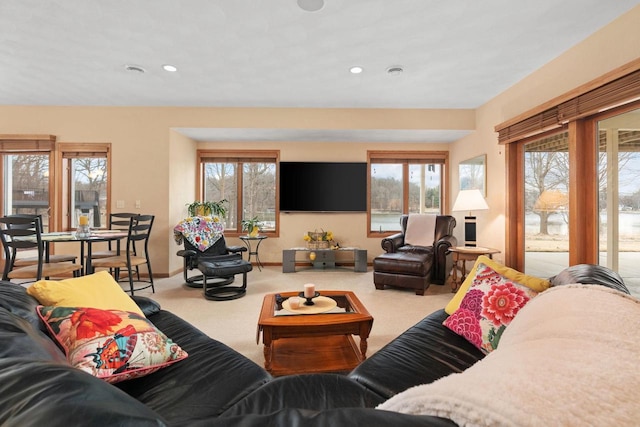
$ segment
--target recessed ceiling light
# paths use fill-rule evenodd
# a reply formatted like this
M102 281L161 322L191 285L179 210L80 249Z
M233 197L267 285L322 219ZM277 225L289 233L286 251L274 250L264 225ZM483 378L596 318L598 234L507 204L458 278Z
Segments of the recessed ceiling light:
M171 72L175 72L177 71L177 67L173 65L169 64L166 64L161 67L166 71Z
M303 10L310 12L315 12L321 10L324 6L324 0L297 0L297 3L299 7Z
M354 66L349 69L349 71L353 74L358 74L363 72L363 67L359 66Z
M404 70L403 69L401 66L392 66L387 69L387 73L394 76L402 74Z
M141 73L145 73L146 71L143 67L136 65L125 65L125 70L135 72Z

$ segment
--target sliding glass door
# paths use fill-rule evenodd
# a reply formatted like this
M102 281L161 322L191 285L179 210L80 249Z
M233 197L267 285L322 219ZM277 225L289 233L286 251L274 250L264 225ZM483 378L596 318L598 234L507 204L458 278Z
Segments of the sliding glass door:
M546 277L557 273L569 265L569 200L568 196L569 180L568 135L566 131L534 140L524 145L524 218L525 270L529 274Z
M599 191L599 263L619 272L627 284L640 285L640 271L637 266L640 262L640 108L625 113L597 121L597 133L599 153L598 167Z

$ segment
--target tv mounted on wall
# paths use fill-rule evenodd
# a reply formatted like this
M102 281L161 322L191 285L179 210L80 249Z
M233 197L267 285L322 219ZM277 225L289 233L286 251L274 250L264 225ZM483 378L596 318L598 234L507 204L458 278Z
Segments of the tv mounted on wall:
M367 182L367 163L345 162L280 162L280 211L285 212L366 212Z

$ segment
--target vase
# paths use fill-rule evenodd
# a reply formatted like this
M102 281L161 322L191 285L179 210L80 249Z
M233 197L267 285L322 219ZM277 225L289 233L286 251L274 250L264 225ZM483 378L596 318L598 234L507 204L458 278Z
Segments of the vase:
M256 237L259 233L259 227L255 226L254 226L250 232L247 234L251 237Z
M77 225L76 236L79 238L85 238L90 237L91 233L91 229L92 213L91 211L86 212L82 212L80 209L76 209L76 227Z

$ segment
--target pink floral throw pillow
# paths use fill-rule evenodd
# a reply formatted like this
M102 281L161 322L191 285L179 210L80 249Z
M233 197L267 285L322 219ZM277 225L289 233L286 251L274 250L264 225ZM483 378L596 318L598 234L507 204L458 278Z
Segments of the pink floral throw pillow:
M443 322L445 326L465 338L485 353L489 353L497 348L501 335L520 309L536 296L537 292L524 285L503 276L484 264L480 264L476 271L476 275L468 291L463 298L459 308Z

